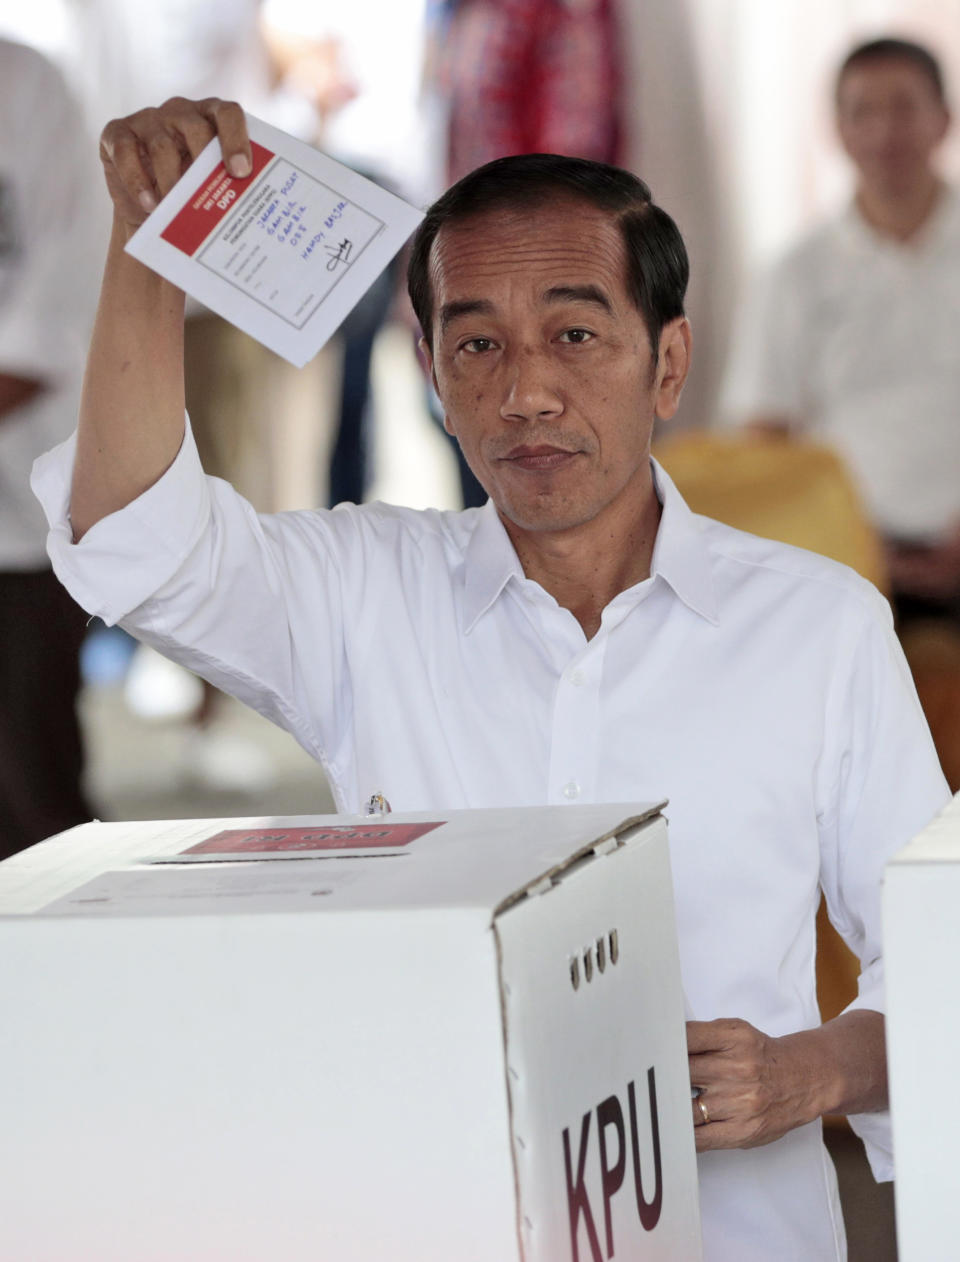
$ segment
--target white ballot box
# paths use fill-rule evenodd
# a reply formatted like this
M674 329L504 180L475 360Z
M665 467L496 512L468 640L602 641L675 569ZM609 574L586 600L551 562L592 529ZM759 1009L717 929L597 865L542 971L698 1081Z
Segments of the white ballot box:
M701 1257L694 1145L666 824L657 807L606 805L351 817L90 824L58 836L0 865L0 1258L10 1262L308 1262L595 1262L609 1258L682 1262Z
M900 1262L954 1262L960 1255L957 1222L957 1144L956 1085L960 1052L960 795L886 867L884 894L884 946L887 994L887 1035L894 1150L897 1229Z

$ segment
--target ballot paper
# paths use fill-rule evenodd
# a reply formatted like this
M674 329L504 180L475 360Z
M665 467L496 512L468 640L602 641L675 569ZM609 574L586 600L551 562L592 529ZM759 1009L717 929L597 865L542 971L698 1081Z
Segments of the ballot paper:
M299 368L318 352L421 221L424 213L310 146L248 115L254 169L247 178L234 177L224 166L218 139L213 139L125 246L131 255Z

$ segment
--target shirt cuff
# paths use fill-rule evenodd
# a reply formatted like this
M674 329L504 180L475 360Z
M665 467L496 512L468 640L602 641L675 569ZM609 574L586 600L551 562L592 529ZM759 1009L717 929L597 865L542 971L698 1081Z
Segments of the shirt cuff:
M849 1125L862 1141L871 1170L876 1181L881 1182L891 1181L894 1177L893 1146L890 1111L879 1112L853 1115L848 1116Z
M862 971L858 978L858 993L856 998L845 1008L843 1012L864 1009L886 1013L884 972L882 959L877 958Z
M155 484L124 508L101 519L75 544L69 516L70 489L76 448L76 434L34 461L30 486L43 507L50 528L47 537L47 551L57 577L83 609L113 626L161 588L177 571L202 535L210 514L209 492L187 417L184 439L173 463Z

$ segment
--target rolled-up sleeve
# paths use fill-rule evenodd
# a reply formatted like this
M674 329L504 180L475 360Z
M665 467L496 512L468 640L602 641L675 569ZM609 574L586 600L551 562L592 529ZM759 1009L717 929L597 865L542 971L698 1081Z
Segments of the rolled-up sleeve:
M121 510L102 519L74 543L68 509L76 440L72 438L34 462L32 486L49 520L48 552L58 578L82 607L111 625L115 623L291 732L310 754L326 765L349 728L352 694L345 659L341 574L359 572L353 523L348 514L324 512L260 516L227 482L204 475L188 420L183 444L171 466L152 487Z
M885 1010L880 897L884 866L890 857L922 829L950 797L904 656L894 635L889 613L877 599L877 614L868 617L847 662L840 664L827 716L820 825L821 843L821 877L830 919L861 963L857 996L847 1009ZM893 1178L889 1112L850 1116L850 1124L863 1140L874 1175L879 1181Z
M46 546L56 575L79 605L111 626L123 619L169 581L196 546L210 520L210 494L188 421L182 445L172 465L159 480L124 509L101 519L75 544L69 516L70 491L76 444L76 434L35 461L30 483L45 512L49 528Z

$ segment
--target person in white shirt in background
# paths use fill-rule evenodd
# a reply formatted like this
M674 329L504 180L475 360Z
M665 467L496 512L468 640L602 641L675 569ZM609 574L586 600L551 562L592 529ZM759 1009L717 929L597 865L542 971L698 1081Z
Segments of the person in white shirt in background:
M46 525L28 485L34 457L74 429L84 355L93 320L103 236L98 232L97 165L92 161L77 102L57 68L39 53L16 42L0 39L0 458L0 858L92 817L82 784L82 738L76 709L79 686L79 650L86 619L53 576L45 550Z
M101 150L116 215L77 436L36 463L33 484L51 523L49 547L57 573L86 606L208 677L287 729L325 767L340 809L355 812L379 790L401 811L668 798L683 982L696 1019L687 1028L705 1243L708 1262L809 1262L846 1256L835 1174L822 1142L820 1115L844 1111L865 1140L877 1177L891 1178L878 891L884 863L949 797L883 601L869 584L838 564L695 517L649 455L652 425L676 414L692 344L683 304L688 261L676 227L631 174L576 159L527 155L489 164L441 197L414 239L408 284L448 426L491 497L485 507L457 513L373 505L260 516L223 480L205 478L183 413L182 294L124 253L123 242L183 170L182 144L195 156L215 132L236 175L250 171L250 150L239 106L179 101L107 125ZM822 887L834 922L863 962L859 996L843 1015L821 1026L814 986L815 915Z
M939 176L935 158L951 122L940 66L927 48L886 37L852 49L840 67L836 84L836 123L841 142L857 173L853 203L803 238L764 276L746 307L725 390L723 410L727 421L770 433L808 434L833 446L851 469L869 514L886 544L895 610L901 627L919 617L945 618L960 632L960 364L956 332L960 309L960 195Z

